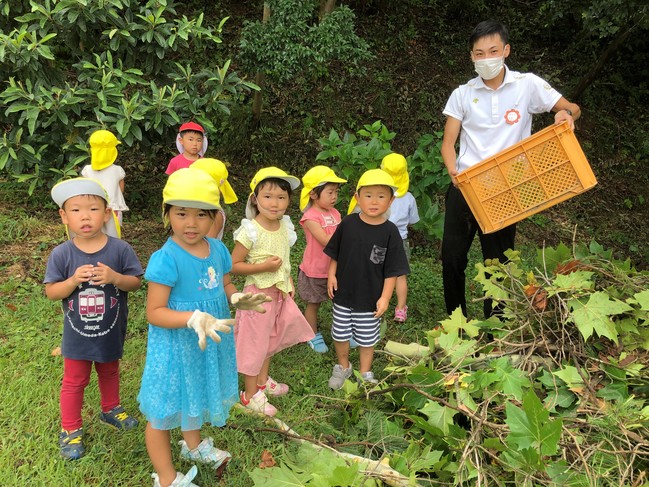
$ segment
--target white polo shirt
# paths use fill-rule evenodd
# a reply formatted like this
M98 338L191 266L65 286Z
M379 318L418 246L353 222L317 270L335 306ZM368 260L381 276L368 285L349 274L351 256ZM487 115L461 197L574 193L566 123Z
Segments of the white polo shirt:
M531 135L532 114L549 112L562 96L543 79L531 73L522 73L511 71L505 66L506 71L503 83L495 90L487 87L479 76L455 89L448 100L442 114L462 121L459 153L457 157L456 168L460 172L514 144Z

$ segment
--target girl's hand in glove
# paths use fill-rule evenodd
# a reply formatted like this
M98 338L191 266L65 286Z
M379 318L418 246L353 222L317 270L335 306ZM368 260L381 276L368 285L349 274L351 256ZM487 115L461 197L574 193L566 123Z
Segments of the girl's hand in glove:
M263 303L272 301L272 298L262 293L244 293L238 292L233 294L230 299L231 303L235 308L243 310L253 310L260 313L265 313L266 309L262 305Z
M199 338L198 343L201 350L205 350L207 344L205 340L208 335L214 342L219 343L221 339L217 332L227 333L231 333L231 328L235 323L235 319L217 319L208 313L197 310L195 310L187 323L188 328L191 328L195 331Z

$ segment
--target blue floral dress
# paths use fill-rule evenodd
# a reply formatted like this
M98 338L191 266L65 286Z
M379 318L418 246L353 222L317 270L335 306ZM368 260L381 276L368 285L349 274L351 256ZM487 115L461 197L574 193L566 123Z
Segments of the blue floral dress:
M216 426L224 426L231 407L238 399L238 381L234 338L233 334L220 334L222 341L217 344L207 337L207 348L202 352L198 345L198 337L192 328L167 329L149 324L146 361L139 396L140 409L154 429L167 430L179 427L183 430L198 430L206 421ZM231 318L227 297L223 288L223 276L231 270L231 258L223 243L214 239L206 239L210 246L210 256L204 259L193 256L169 238L163 247L152 255L145 274L146 280L171 287L168 306L172 310L191 311L200 310L222 319Z

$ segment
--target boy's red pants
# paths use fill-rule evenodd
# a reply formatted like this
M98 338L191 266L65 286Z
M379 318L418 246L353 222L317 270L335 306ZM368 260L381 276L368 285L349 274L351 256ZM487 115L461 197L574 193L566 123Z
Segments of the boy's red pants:
M103 412L107 412L120 404L119 377L119 360L104 363L64 358L64 372L60 396L60 404L62 423L62 428L69 432L82 427L82 418L81 413L85 389L89 382L93 363L98 376L98 382L101 399L101 407Z

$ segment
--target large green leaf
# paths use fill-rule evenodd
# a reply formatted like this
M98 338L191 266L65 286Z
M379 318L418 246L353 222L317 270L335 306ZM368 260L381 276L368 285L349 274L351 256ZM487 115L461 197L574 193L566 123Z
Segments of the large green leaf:
M428 423L441 430L445 436L449 433L449 427L453 422L453 418L457 411L441 405L436 402L429 400L425 406L419 410L428 417Z
M618 333L616 328L610 316L628 312L633 308L618 299L611 299L607 293L600 291L592 294L586 299L571 299L568 303L572 312L572 319L579 330L585 339L590 338L594 331L599 336L605 336L617 343Z
M541 456L556 454L561 433L562 423L561 419L549 420L549 413L544 407L534 391L530 390L523 398L522 409L509 402L506 405L506 417L505 421L510 428L510 433L506 439L507 443L519 450L531 448L539 452Z

